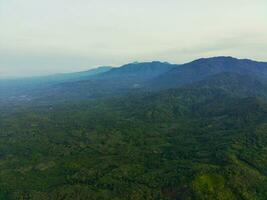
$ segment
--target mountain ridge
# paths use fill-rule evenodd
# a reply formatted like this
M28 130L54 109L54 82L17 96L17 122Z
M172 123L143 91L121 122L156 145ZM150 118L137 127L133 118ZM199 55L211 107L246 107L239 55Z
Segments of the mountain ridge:
M217 78L223 79L219 82L224 84L224 87L241 94L252 95L252 94L265 96L264 89L267 84L267 62L259 62L247 59L239 59L227 56L218 56L220 57L202 58L183 64L172 64L165 62L156 61L139 63L131 63L114 68L109 68L99 73L88 76L83 76L78 73L70 74L69 77L77 77L73 79L70 78L62 81L53 82L48 79L47 83L39 85L33 84L32 88L22 87L20 83L17 90L12 93L14 99L20 96L28 96L27 100L31 99L64 100L77 100L106 97L120 96L133 91L156 91L181 87L199 82L212 76L228 72L228 76L215 76L215 80ZM218 84L220 83L214 80L204 83L210 85L215 83ZM243 89L237 87L238 83L244 85ZM2 85L3 91L11 92ZM256 89L260 89L259 93L253 92ZM240 82L235 82L235 77ZM229 83L226 83L227 79L229 79ZM257 83L252 81L257 79ZM247 77L248 83L245 82Z
M211 75L214 75L223 72L233 72L242 74L246 73L247 74L253 73L251 74L258 76L262 79L267 79L267 62L260 62L254 61L247 59L239 59L232 57L226 57L222 56L220 57L204 58L198 59L188 63L183 64L162 75L155 80L150 84L151 86L156 84L159 88L165 89L163 88L170 88L192 83L192 82L199 81Z

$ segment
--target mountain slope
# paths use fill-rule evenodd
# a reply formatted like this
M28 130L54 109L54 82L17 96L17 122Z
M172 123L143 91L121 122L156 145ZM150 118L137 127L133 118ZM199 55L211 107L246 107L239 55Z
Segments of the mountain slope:
M62 74L58 74L46 77L50 79L50 80L54 80L62 82L69 81L76 81L85 80L94 76L99 75L103 73L105 73L113 69L112 67L104 66L96 68L89 70L80 72L68 73Z
M45 84L31 84L24 87L19 86L13 95L13 100L40 101L45 102L82 100L96 98L103 98L115 96L120 96L138 90L142 91L147 90L147 91L154 90L154 91L180 87L193 84L195 83L204 85L217 85L219 88L232 89L232 93L256 96L265 93L265 86L267 83L267 63L229 57L215 57L213 58L201 59L181 65L175 65L167 63L158 62L132 63L108 70L91 76L78 74L71 74L64 79L56 76ZM1 92L7 94L12 94L13 89ZM210 79L203 82L196 83L205 79ZM214 79L210 77L215 76ZM58 81L53 81L58 79Z
M32 199L72 199L78 196L81 199L113 199L124 200L129 199L190 200L248 200L255 199L264 200L267 196L267 123L267 108L266 101L253 97L246 98L233 96L223 89L207 88L187 88L183 87L154 93L144 93L120 98L100 100L71 104L62 104L54 106L36 106L25 108L13 108L4 112L0 112L0 125L1 135L0 146L1 154L0 195L12 199L24 199L28 197Z
M266 84L262 82L256 77L252 75L248 74L241 74L228 72L224 72L205 78L205 79L189 85L188 84L187 88L216 88L224 90L232 95L237 96L242 96L246 97L253 96L263 97L267 97L267 84Z
M23 95L28 95L27 92L31 92L33 90L40 90L46 87L57 84L67 82L71 82L85 80L93 76L95 76L108 71L111 70L111 67L97 67L99 68L92 69L87 71L72 73L57 74L53 75L37 77L28 78L12 79L0 79L0 98L13 96L17 97Z
M178 66L179 65L174 65L164 62L152 61L154 62L136 63L132 63L124 65L118 68L115 68L106 73L98 77L103 78L107 78L111 79L114 78L129 79L133 79L136 81L143 81L147 80L152 79L160 75L165 73L170 70Z
M266 81L267 79L267 63L254 61L245 59L238 59L230 57L215 57L213 58L201 59L185 64L181 65L151 81L151 82L147 84L151 87L160 88L172 88L202 80L206 77L224 72L231 72L239 74L250 74L255 76Z
M155 91L164 89L181 87L187 85L190 87L215 87L226 90L231 94L247 96L257 96L266 97L267 73L267 64L248 60L241 60L230 57L218 57L214 58L197 60L187 64L181 65L173 65L166 63L157 62L145 63L137 63L125 65L121 67L116 68L87 80L65 84L58 85L49 90L54 92L51 96L55 96L54 94L60 94L60 97L66 99L84 99L91 98L108 97L125 94L137 90L153 90ZM45 92L43 93L47 94L50 92Z
M221 57L196 61L183 67L162 63L130 64L83 80L62 82L28 91L32 98L29 104L23 104L0 107L0 199L40 199L44 200L77 199L108 200L112 199L123 200L133 199L166 200L267 200L267 109L265 73L265 63L256 64L252 61ZM155 90L142 84L154 83L156 87L163 76L164 85ZM57 100L68 100L63 103ZM170 87L176 88L161 90ZM170 74L174 75L172 80Z
M147 62L145 63L134 63L125 65L118 68L111 69L107 72L82 80L78 81L73 81L63 82L58 84L54 84L48 87L43 88L40 90L33 90L29 92L27 96L31 99L43 101L64 101L79 100L93 98L99 98L115 96L124 94L130 91L135 90L142 89L147 81L151 80L156 77L167 72L177 66L166 63L156 62Z

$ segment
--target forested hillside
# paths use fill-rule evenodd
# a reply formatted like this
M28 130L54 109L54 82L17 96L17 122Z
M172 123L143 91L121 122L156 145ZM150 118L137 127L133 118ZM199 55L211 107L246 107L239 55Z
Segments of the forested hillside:
M87 80L70 83L61 83L55 88L59 95L43 96L39 99L17 102L8 100L0 105L0 199L59 199L91 199L160 200L265 200L267 196L267 95L264 63L253 68L250 61L243 61L249 70L239 71L230 66L225 70L221 69L230 63L209 65L209 71L197 79L193 78L200 73L198 67L193 67L192 81L173 87L173 79L162 78L160 87L150 87L153 82L182 66L156 62L152 66L158 65L153 76L148 76L154 68L147 64L135 71L136 64L132 64L129 71L125 69L105 72ZM134 82L143 83L143 87L131 88ZM113 78L118 71L122 78L116 82ZM142 77L138 74L145 69L148 73ZM101 85L102 90L92 90ZM76 86L83 83L83 90ZM133 79L123 78L125 74ZM170 85L165 88L168 79ZM89 91L93 95L84 94ZM65 98L63 102L60 95ZM183 76L177 75L177 79ZM185 73L190 76L191 72Z

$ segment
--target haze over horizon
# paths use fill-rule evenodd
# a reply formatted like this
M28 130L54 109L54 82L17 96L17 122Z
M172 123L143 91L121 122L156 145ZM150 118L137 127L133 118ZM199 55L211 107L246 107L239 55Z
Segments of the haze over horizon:
M116 66L135 61L150 61L154 60L167 61L173 63L184 63L202 57L210 57L224 55L263 61L267 61L267 23L266 0L238 0L234 1L204 0L196 2L192 0L170 0L166 2L149 0L143 1L115 0L111 1L97 0L88 1L80 0L75 1L67 0L28 0L27 2L20 0L0 0L0 77L19 76L31 76L87 70L91 67L110 65Z

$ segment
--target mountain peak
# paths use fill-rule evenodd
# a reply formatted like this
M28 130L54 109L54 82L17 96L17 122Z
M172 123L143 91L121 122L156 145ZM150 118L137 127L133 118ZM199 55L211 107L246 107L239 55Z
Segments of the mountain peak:
M193 82L202 80L209 76L217 74L224 72L228 72L240 74L249 74L254 75L263 79L266 79L267 73L267 63L262 62L258 62L246 59L240 59L229 56L218 56L220 57L203 58L181 65L164 74L153 82L153 85L156 85L161 88L171 88L183 85L192 83Z
M210 57L197 59L189 63L202 62L237 62L250 63L254 62L255 63L267 63L265 62L261 62L250 59L244 58L238 58L230 56L218 56L214 57Z
M213 57L203 58L197 59L189 63L193 63L208 62L218 62L229 61L227 62L232 61L237 61L241 59L239 59L234 57L228 56L216 56L218 57Z

